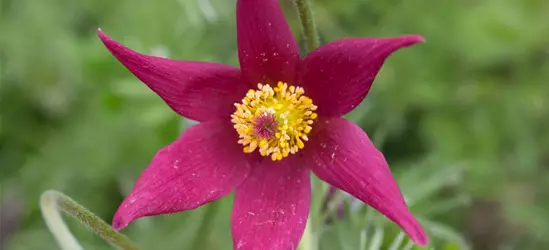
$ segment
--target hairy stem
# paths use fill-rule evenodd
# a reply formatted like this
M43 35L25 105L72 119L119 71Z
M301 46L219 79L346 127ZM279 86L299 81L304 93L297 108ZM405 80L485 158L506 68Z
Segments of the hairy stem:
M319 45L319 38L318 33L314 19L308 0L294 0L294 4L297 10L298 15L300 20L301 28L301 33L304 39L306 52L310 52L316 49ZM310 218L314 216L309 216L305 231L303 236L298 247L301 250L315 250L316 248L314 234L312 231L312 218Z
M60 211L62 211L78 221L79 223L98 235L106 241L119 249L128 250L137 250L138 246L126 236L115 230L101 219L66 195L54 190L48 190L41 195L40 203L41 211L47 226L60 246L62 250L81 250L83 249L67 227L62 218Z
M302 33L305 41L305 47L307 52L313 51L315 49L319 46L319 42L318 33L311 9L310 8L308 0L294 0L295 5L300 19Z

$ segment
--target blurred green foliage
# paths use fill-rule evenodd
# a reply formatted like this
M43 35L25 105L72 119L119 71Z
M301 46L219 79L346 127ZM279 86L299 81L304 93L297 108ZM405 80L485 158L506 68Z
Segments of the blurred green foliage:
M548 248L549 220L549 69L549 0L487 0L483 1L391 0L338 1L313 0L313 7L323 43L345 37L368 36L391 36L414 33L425 35L427 43L399 51L386 62L365 102L348 117L360 124L386 155L412 209L427 229L436 249L544 249ZM0 116L1 245L9 250L58 249L41 218L38 203L40 192L53 188L64 192L108 221L138 175L158 149L174 140L179 132L182 120L114 59L95 36L98 26L114 38L137 51L180 59L218 62L237 65L234 1L212 0L94 0L71 1L1 0L0 5ZM231 249L229 226L232 196L218 201L219 209L213 212L206 206L195 211L138 220L125 231L146 249L198 249ZM344 220L326 224L320 206L326 186L315 180L311 230L323 249L408 249L412 247L396 226L369 208L340 195L349 214ZM110 249L102 240L67 220L86 249ZM295 34L299 34L296 15L289 0L280 0Z

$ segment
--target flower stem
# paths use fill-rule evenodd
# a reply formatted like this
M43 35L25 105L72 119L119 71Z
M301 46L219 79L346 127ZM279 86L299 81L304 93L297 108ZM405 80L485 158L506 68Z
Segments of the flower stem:
M307 52L311 52L319 46L319 42L318 33L311 9L310 8L308 0L294 0L294 3L298 12L300 20L302 33L305 41L305 47Z
M54 190L47 190L41 196L40 203L41 211L47 226L56 239L62 250L82 250L83 248L74 237L64 222L59 211L63 211L78 221L82 225L88 228L112 245L120 249L127 250L137 250L138 246L126 236L115 230L101 219L66 195Z
M297 10L300 21L301 27L301 32L303 36L305 42L305 46L306 52L310 52L316 49L319 45L319 38L318 33L311 9L308 0L294 0L294 4ZM316 250L314 235L312 231L312 217L314 216L309 216L307 224L303 235L299 245L299 250Z

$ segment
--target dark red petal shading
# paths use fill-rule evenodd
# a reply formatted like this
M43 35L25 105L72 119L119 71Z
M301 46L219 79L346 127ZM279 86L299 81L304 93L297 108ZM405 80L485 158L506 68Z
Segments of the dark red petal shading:
M313 130L311 141L306 144L303 154L308 164L319 178L336 187L345 191L373 207L399 225L417 244L424 245L428 244L428 238L422 227L409 211L397 184L393 177L386 161L382 153L378 151L363 130L355 124L341 118L319 118Z
M250 156L243 153L241 147L237 143L238 138L230 123L225 121L207 121L189 128L173 143L160 150L155 156L150 164L143 172L137 181L133 189L120 206L113 219L113 227L118 230L125 227L132 221L145 216L173 213L196 208L204 204L218 199L233 191L237 186L241 184L248 175L251 168Z
M254 169L246 181L237 189L235 197L231 224L234 249L245 250L253 250L257 249L268 250L287 250L296 248L304 231L308 217L310 202L310 170L297 163L298 157L289 157L276 163L266 158L263 162Z
M288 25L277 0L237 0L237 31L239 59L241 68L243 73L252 84L262 83L265 84L276 84L279 80L290 84L294 82L296 69L299 59L299 49L296 41Z
M424 38L418 35L410 35L392 38L352 38L339 40L323 45L305 57L300 64L299 79L298 84L304 87L306 95L312 98L313 102L318 106L318 113L327 116L341 116L349 112L359 105L367 94L377 74L387 57L400 48L406 47L424 41Z
M250 87L247 82L241 76L240 70L234 67L214 63L182 61L150 56L138 53L124 46L113 40L101 31L97 31L99 36L105 45L116 58L130 71L163 99L174 111L183 116L194 120L201 121L223 117L228 117L235 109L233 104L240 101Z

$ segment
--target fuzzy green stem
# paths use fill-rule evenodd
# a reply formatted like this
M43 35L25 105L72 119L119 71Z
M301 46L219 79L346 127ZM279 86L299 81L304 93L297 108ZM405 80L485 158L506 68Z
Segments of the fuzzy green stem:
M297 10L300 21L301 27L301 33L305 42L305 46L306 52L310 52L316 49L319 45L319 38L318 33L311 9L308 0L294 0L294 4ZM314 234L312 231L312 216L309 217L303 236L299 245L299 250L315 250L316 248Z
M318 33L311 9L310 8L308 0L294 0L295 5L300 19L301 27L302 32L305 43L305 47L307 52L313 51L315 49L319 46L319 42Z
M48 190L41 195L40 206L46 224L60 246L62 250L79 250L83 249L74 237L64 222L59 211L63 211L78 221L82 225L86 227L112 245L123 250L137 250L138 246L126 236L115 230L105 222L88 210L69 197L55 190Z

